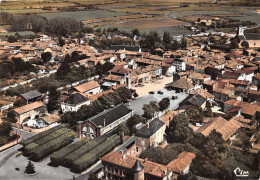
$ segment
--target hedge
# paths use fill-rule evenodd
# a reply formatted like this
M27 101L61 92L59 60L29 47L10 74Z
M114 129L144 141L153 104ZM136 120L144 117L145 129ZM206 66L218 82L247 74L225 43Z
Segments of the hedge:
M25 146L24 151L25 154L30 154L31 150L32 150L37 147L42 145L60 136L65 133L69 132L71 130L67 128L62 128L60 129L59 129L47 135L40 139L37 139L37 141L33 141L35 142L29 144Z
M21 145L25 146L37 140L38 139L42 138L55 131L59 129L68 127L68 124L61 124L59 125L54 127L48 130L38 134L27 139L21 141L20 144L23 144Z
M66 133L48 142L47 143L37 147L32 150L30 154L31 154L31 158L35 160L39 160L45 157L55 151L58 150L63 147L71 143L72 143L73 139L74 139L76 134L75 133L73 130L71 130Z
M76 160L85 154L89 151L93 149L98 145L101 143L103 143L108 137L107 135L103 135L103 136L98 137L95 139L91 140L84 145L82 146L78 149L74 151L66 156L65 157L63 162L65 163L63 165L67 167L71 167L71 164Z
M57 165L58 165L62 164L64 157L69 154L76 150L87 143L88 141L87 139L83 139L83 140L76 142L68 146L67 146L51 155L50 158L51 162L52 162Z
M80 172L87 168L98 160L106 154L113 150L117 145L121 143L121 139L119 135L113 135L106 141L101 144L100 144L90 151L81 157L76 160L72 163L72 170L75 172Z

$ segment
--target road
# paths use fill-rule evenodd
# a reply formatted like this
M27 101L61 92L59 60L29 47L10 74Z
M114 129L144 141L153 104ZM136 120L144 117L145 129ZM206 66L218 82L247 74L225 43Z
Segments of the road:
M11 129L15 132L17 132L17 133L22 135L22 140L26 139L35 135L35 133L28 132L21 129L19 129L14 127Z

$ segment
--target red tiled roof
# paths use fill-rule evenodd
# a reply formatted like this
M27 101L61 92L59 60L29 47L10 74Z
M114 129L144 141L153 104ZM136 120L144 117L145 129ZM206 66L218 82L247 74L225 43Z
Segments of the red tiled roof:
M192 163L192 160L197 156L193 153L189 152L183 152L179 154L177 159L175 159L168 164L167 167L170 168L171 171L175 172L180 173Z

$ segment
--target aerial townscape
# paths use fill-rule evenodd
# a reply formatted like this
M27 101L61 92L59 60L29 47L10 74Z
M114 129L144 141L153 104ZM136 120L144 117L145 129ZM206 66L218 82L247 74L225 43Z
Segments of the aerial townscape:
M80 0L0 0L0 180L162 180L230 180L241 179L260 180L260 1L256 0Z

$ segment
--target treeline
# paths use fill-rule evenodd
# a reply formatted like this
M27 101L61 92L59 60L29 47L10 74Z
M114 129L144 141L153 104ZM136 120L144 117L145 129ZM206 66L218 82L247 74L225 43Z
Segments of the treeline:
M36 71L37 69L32 65L28 62L24 62L21 58L12 58L12 60L10 61L1 61L0 64L0 79L4 78L11 79L12 77L17 75L18 76L22 74L27 74L32 71Z
M3 25L10 25L10 31L32 31L36 33L40 32L47 33L55 35L64 36L70 35L74 33L82 31L83 27L82 23L70 18L59 17L48 20L47 18L41 16L35 15L24 15L14 16L7 13L1 13L0 16L0 24Z
M144 49L144 51L149 51L155 54L154 50L157 48L160 48L164 50L168 50L170 49L174 50L181 49L185 49L187 46L187 42L184 37L180 42L173 40L170 34L170 33L165 31L162 40L161 38L158 33L159 32L154 31L150 31L149 34L144 34L142 35L143 39L141 39L139 43L142 49Z

